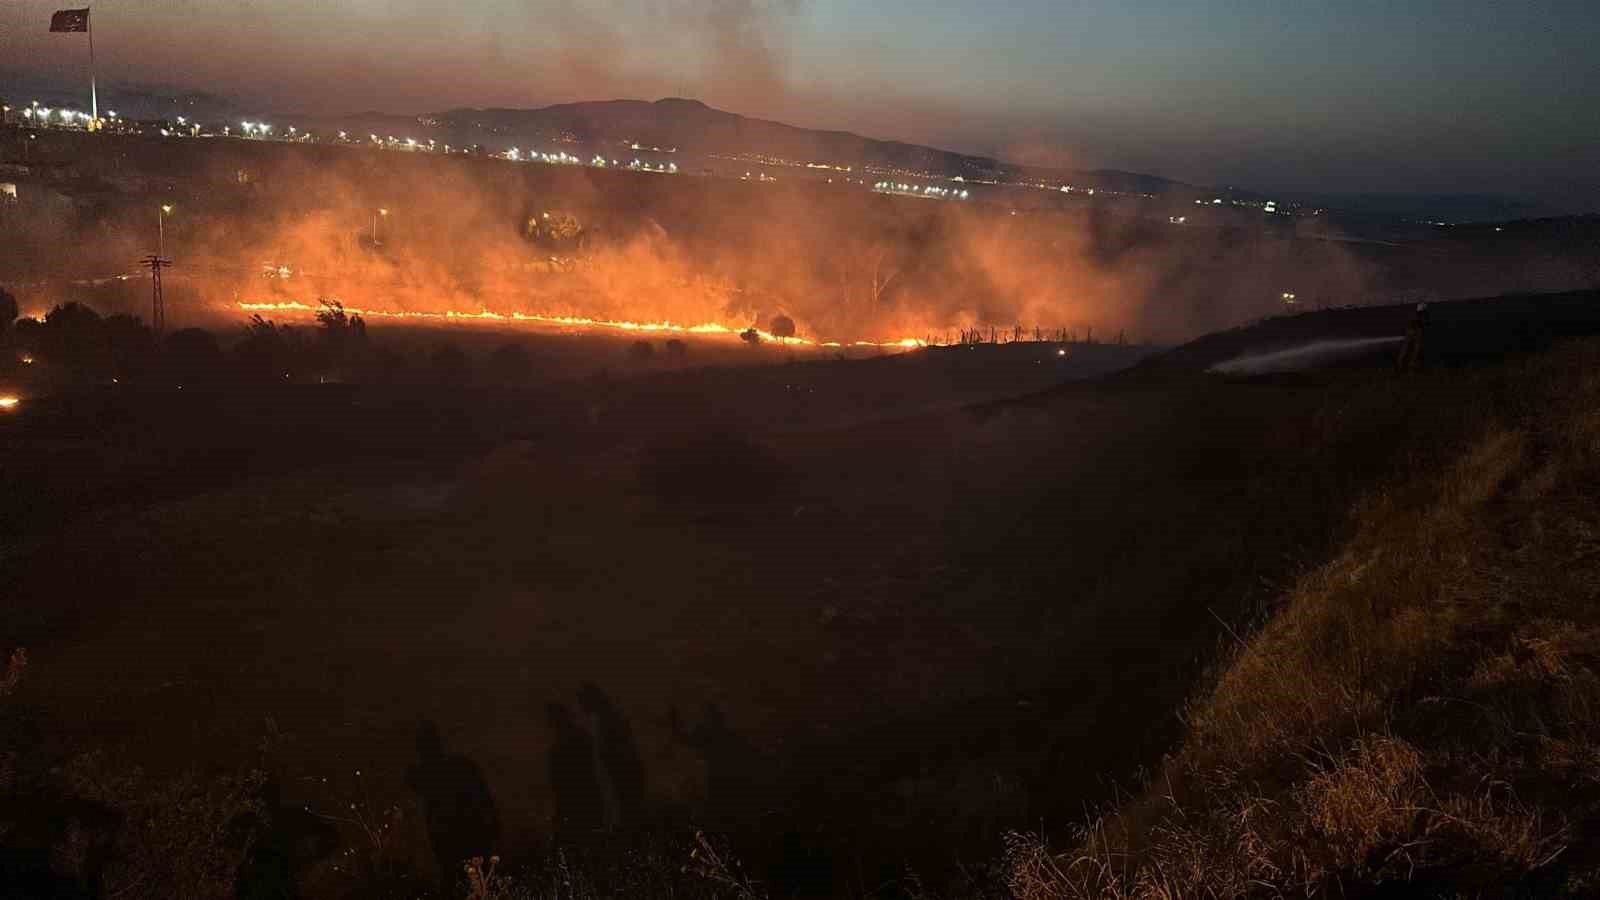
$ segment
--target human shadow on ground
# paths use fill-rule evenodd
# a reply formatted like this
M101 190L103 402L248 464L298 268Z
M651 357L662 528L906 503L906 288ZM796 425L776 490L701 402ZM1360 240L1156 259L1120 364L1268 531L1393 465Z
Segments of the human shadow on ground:
M437 725L425 720L419 726L416 737L418 760L407 772L406 783L420 798L431 846L442 878L448 882L467 858L493 854L500 835L500 823L496 806L479 766L463 755L446 752Z

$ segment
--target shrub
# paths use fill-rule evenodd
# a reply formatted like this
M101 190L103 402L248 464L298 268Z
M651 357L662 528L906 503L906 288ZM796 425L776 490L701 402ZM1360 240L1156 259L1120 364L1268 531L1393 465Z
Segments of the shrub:
M189 328L173 332L162 343L162 357L163 369L168 376L182 382L196 381L219 378L224 366L224 357L216 339L210 332L197 328Z

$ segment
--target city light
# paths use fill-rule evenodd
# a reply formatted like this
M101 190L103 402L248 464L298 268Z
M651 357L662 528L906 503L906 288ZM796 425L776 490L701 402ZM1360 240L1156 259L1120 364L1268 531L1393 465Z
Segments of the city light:
M0 396L0 411L10 411L16 408L20 402L20 398L13 395Z

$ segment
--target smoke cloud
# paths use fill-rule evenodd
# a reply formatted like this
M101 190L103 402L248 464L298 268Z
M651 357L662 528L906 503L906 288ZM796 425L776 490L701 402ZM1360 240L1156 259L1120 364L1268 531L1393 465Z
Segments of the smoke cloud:
M177 158L168 144L152 163L184 175L163 195L178 205L166 228L167 252L179 260L169 288L182 304L238 317L238 302L314 304L333 297L352 307L395 311L517 314L744 327L787 314L805 337L820 341L947 339L968 328L1055 332L1170 343L1280 310L1282 292L1294 291L1305 305L1357 302L1370 295L1378 273L1335 243L1172 227L1163 221L1101 211L1020 214L1000 205L897 198L817 181L770 184L322 148L240 145ZM129 271L154 242L154 205L146 195L130 194L109 209L89 210L35 189L13 235L18 268L0 279L27 279L26 271L81 278ZM44 288L31 293L30 309L67 298L71 292ZM134 189L168 184L161 178L117 176ZM568 237L552 237L546 216L575 226ZM139 280L126 290L131 311L141 309ZM744 13L726 13L736 33Z

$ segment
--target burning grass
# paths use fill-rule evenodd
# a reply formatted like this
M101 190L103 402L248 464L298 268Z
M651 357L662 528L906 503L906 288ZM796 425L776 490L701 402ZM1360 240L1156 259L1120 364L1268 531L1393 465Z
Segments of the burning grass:
M1600 784L1593 776L1600 753L1600 631L1600 505L1600 344L1572 345L1500 374L1526 387L1519 399L1494 401L1489 427L1454 462L1380 495L1357 511L1358 532L1336 559L1300 580L1264 626L1238 643L1210 689L1188 705L1183 746L1160 766L1141 798L1088 825L1066 853L1053 852L1039 836L1015 836L1010 849L1012 889L1020 897L1128 896L1133 897L1358 894L1389 887L1446 895L1537 891L1557 895L1586 895L1600 886L1593 821L1600 810Z

